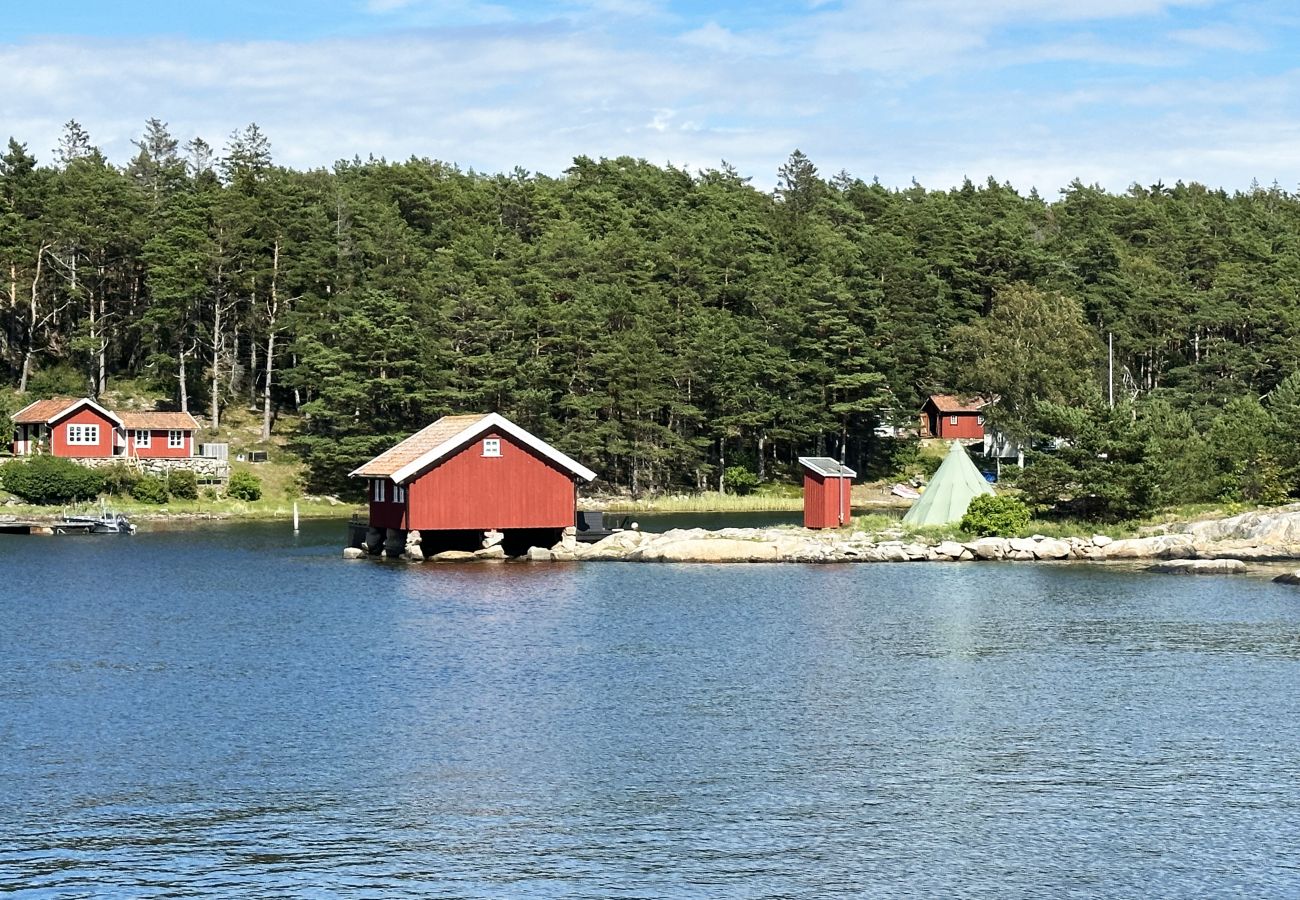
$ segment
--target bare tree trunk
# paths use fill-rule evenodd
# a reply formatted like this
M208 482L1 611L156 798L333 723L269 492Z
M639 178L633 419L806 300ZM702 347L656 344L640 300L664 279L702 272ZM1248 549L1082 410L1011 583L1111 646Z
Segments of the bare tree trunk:
M265 375L263 390L263 410L262 441L270 440L272 415L272 397L275 347L279 309L278 282L279 239L273 244L273 264L268 303L268 333L266 346Z
M221 270L219 266L217 275L218 285L216 299L214 304L212 361L211 372L210 427L214 430L219 427L220 415L219 395L220 391L220 364L221 354L224 344L221 328L222 324Z
M179 369L178 373L180 406L180 411L188 414L188 401L187 382L186 361L187 351L182 347L179 354Z
M97 397L107 389L106 352L108 343L107 331L105 324L107 317L107 291L103 291L99 300L99 314L100 340L98 345L97 368L97 377L95 393Z
M38 288L42 272L42 265L47 246L42 244L38 251L34 276L31 285L29 305L28 332L20 379L19 392L26 393L35 351L36 333L38 326Z

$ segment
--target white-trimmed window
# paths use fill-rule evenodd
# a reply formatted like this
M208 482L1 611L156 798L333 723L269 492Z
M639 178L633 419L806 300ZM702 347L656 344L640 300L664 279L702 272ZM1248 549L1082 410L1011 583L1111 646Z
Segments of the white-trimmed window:
M386 481L383 479L374 479L372 483L372 499L376 502L385 502L386 498Z
M959 421L959 417L956 415L950 415L949 420L949 425L957 425Z
M501 441L497 438L489 438L483 440L483 457L501 457Z
M185 442L185 432L182 430L169 430L168 435L168 448L173 449L177 449L184 448Z
M985 425L985 417L982 413L977 416L977 424L981 425Z
M406 489L404 486L395 484L393 492L393 503L405 503L406 499Z
M147 429L136 429L134 432L134 444L137 449L147 449L151 447L151 431Z
M67 444L72 445L97 445L99 441L99 424L68 424L66 428Z

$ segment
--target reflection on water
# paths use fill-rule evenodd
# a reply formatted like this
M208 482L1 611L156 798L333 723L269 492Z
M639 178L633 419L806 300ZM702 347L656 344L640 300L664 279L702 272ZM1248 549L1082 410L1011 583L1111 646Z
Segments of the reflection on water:
M1074 565L675 566L624 564L417 566L338 560L341 524L309 524L296 539L282 524L143 533L135 538L0 539L0 891L28 889L57 896L267 895L651 897L1006 896L1288 896L1300 893L1300 698L1300 594L1259 580L1172 578Z

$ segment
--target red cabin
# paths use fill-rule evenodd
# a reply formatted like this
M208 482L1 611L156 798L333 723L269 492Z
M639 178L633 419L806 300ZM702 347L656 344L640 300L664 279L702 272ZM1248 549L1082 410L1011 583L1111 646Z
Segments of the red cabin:
M800 457L798 461L805 470L804 485L804 527L812 529L841 527L851 520L851 494L852 480L856 475L855 471L828 457Z
M12 417L15 431L12 451L15 456L31 455L43 449L54 456L83 459L112 457L125 452L125 435L122 429L122 419L90 399L52 398L29 404Z
M963 440L982 440L985 433L985 408L990 404L986 399L977 397L965 401L953 395L930 395L923 405L921 413L921 429L922 437Z
M495 414L445 416L353 471L350 476L367 479L370 527L425 532L472 532L481 539L484 532L559 530L575 526L577 480L592 481L596 474L502 416Z
M128 453L139 458L187 458L193 456L194 434L197 429L197 421L187 412L122 412L121 417L126 434Z

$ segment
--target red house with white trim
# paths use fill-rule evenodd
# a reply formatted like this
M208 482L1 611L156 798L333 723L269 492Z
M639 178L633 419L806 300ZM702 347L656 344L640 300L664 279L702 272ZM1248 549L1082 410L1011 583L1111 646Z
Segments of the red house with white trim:
M931 395L924 403L921 412L921 437L976 441L982 440L985 434L985 410L989 405L989 401L981 396L964 400L954 395Z
M35 401L13 415L14 433L12 451L15 456L32 455L41 452L72 459L99 459L135 456L141 458L187 458L192 456L197 422L187 413L163 412L138 412L116 413L87 398L52 398Z
M596 474L504 417L495 413L445 416L351 472L351 477L366 478L370 527L421 532L499 532L569 528L575 525L577 482L594 480Z

